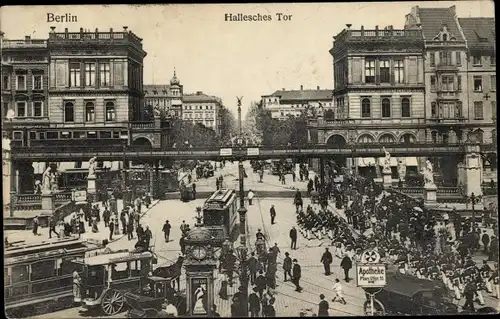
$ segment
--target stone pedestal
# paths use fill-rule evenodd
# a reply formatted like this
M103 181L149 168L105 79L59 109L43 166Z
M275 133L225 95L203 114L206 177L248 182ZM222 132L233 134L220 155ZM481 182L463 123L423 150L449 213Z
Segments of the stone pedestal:
M465 157L464 169L466 185L465 184L466 191L466 195L470 196L473 192L477 196L482 195L482 190L481 186L482 182L482 160L480 155L478 146L473 145L467 147L467 153Z
M432 205L437 203L437 186L433 184L426 184L424 187L424 200L425 204L430 204Z
M383 186L385 189L392 188L392 172L389 170L382 170L382 176Z
M88 176L87 179L88 184L87 185L87 196L89 201L93 203L96 198L96 176Z
M47 193L43 194L44 193L41 194L42 210L44 215L51 215L54 213L55 207L55 195L52 193Z

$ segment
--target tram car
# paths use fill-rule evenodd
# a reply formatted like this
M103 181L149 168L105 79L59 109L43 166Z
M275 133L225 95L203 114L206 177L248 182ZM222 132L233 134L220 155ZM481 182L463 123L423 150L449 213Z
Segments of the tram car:
M235 189L220 189L212 194L205 202L203 208L203 217L204 225L211 231L215 245L222 246L222 243L226 240L233 242L235 241L238 235L238 228L237 195Z
M25 317L58 310L57 308L71 303L72 299L73 280L72 274L75 269L81 273L84 270L71 262L76 258L83 258L88 248L86 243L76 238L46 240L39 243L28 244L24 242L9 244L4 248L4 288L5 306L7 313L7 317L16 318ZM67 303L63 302L67 299Z

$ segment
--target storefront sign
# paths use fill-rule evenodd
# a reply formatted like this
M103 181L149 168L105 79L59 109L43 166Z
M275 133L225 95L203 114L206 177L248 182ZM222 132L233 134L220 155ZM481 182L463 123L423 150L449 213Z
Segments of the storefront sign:
M247 156L259 156L259 148L248 148L247 151Z
M83 190L78 190L80 191L74 191L74 201L79 202L86 202L87 200L87 191Z
M191 315L204 315L208 314L209 305L208 304L208 278L192 278L191 281Z
M220 156L232 156L232 149L230 148L224 148L220 149Z
M358 264L357 267L356 278L357 276L357 286L364 288L377 288L386 286L386 266L383 264Z

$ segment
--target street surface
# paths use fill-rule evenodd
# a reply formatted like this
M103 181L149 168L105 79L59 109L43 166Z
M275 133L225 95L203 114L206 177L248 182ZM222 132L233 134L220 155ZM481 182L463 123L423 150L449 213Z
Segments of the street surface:
M364 316L363 305L365 298L364 290L356 286L356 281L352 280L348 283L343 282L343 271L340 267L340 259L333 254L332 274L328 277L323 274L324 270L320 260L325 248L330 246L330 239L321 240L315 239L308 241L298 234L298 250L290 250L289 230L296 225L295 207L292 199L258 198L259 190L273 188L289 192L293 192L288 185L284 187L280 185L277 176L264 175L264 183L258 183L258 175L253 173L249 163L244 163L248 176L245 180L245 190L252 189L256 194L253 206L248 206L247 219L250 250L254 251L255 235L259 227L266 237L268 248L277 243L281 251L278 262L276 297L275 309L278 316L299 316L301 311L317 313L320 294L324 294L330 305L330 316ZM179 239L181 234L180 227L183 220L192 227L195 223L196 207L204 205L205 197L185 203L179 200L161 201L151 207L140 221L145 226L149 226L153 234L152 246L159 259L157 267L174 263L180 253ZM292 259L296 258L302 267L301 293L296 292L293 283L283 281L282 261L287 250ZM236 276L233 287L229 289L229 300L223 300L218 297L221 280L215 271L215 302L222 317L230 316L231 297L236 291L239 284ZM37 318L56 318L96 317L100 315L81 312L81 308L73 308L36 317ZM334 295L332 288L335 278L340 278L344 288L344 297L347 303L346 305L330 302ZM224 175L224 180L228 183L234 178L234 187L237 188L237 163L227 165L222 172L219 168L214 176ZM130 249L134 247L136 239L129 241L125 236L109 244L110 249ZM172 225L170 242L166 243L161 228L167 219ZM499 308L498 301L484 292L485 305ZM269 208L274 204L277 214L275 224L271 226ZM296 182L293 186L302 190L306 190L306 182ZM181 290L185 289L185 275L181 279ZM350 273L350 278L355 278L355 264ZM310 203L309 199L304 199L304 207ZM124 312L113 317L124 318ZM209 178L206 183L212 181L215 186L214 178ZM343 215L343 211L336 211L337 214ZM225 187L232 187L226 183ZM104 230L107 236L108 231Z

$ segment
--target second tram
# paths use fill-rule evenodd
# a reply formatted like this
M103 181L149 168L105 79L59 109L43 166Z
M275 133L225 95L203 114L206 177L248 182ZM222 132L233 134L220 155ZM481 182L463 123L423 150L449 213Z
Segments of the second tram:
M235 189L220 189L212 194L205 202L203 208L203 218L204 224L212 233L216 245L221 245L226 240L235 241L238 235L238 228L237 195Z

